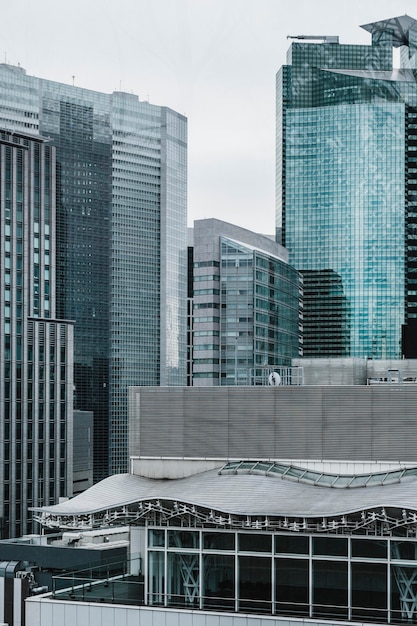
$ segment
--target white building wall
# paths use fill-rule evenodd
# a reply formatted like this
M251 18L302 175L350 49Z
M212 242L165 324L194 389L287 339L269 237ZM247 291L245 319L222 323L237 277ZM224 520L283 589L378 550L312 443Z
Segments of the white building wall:
M114 606L72 602L57 601L46 596L27 599L26 604L26 626L99 626L228 626L323 626L323 621L271 617L262 617L255 615L239 615L233 614L183 610L179 611L159 608ZM343 621L333 622L326 620L326 626L349 624ZM350 622L349 626L355 623Z
M21 626L22 622L22 579L16 577L13 581L13 626Z

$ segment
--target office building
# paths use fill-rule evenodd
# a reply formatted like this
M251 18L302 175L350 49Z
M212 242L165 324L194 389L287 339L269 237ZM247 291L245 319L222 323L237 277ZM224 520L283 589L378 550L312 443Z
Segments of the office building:
M51 142L23 134L0 131L0 287L0 386L1 408L0 431L0 513L2 538L32 531L29 507L58 501L59 497L72 495L72 455L73 325L57 318L56 261L55 149Z
M384 359L416 356L417 292L416 268L417 264L417 84L415 74L417 66L417 21L407 15L362 26L373 36L370 45L342 45L336 36L294 36L287 57L287 63L278 71L276 112L277 120L277 239L289 250L289 262L304 274L304 357L350 357ZM393 48L401 48L401 68L393 70Z
M29 76L23 68L2 64L0 68L0 127L50 138L56 147L57 161L57 310L60 316L74 321L74 363L75 409L94 412L94 459L96 480L110 473L127 467L127 387L132 384L186 384L186 283L187 261L186 228L187 127L185 118L168 108L152 105L131 94L116 92L110 95Z
M193 263L193 311L192 324L192 382L194 386L239 385L257 384L275 368L291 366L291 358L302 354L302 284L300 276L287 262L287 250L269 238L217 219L207 219L194 222Z
M417 436L414 414L417 386L379 387L295 387L135 388L130 389L131 433L131 473L110 477L70 501L34 512L48 529L77 529L81 533L125 523L130 526L130 554L127 574L101 579L99 573L83 579L64 572L57 575L52 593L28 600L27 626L46 626L71 617L88 626L101 620L172 625L180 623L213 626L231 623L241 626L276 624L286 626L304 622L310 625L360 623L414 623L417 617L417 528L415 447ZM200 420L192 418L198 408Z
M73 485L72 492L74 496L80 493L89 487L93 485L93 449L94 427L94 416L92 411L83 411L75 410L73 413L73 448L72 452L73 472Z

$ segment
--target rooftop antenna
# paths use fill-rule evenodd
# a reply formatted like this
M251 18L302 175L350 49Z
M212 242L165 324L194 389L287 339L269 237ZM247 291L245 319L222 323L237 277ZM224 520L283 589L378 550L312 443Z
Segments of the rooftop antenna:
M317 35L297 35L293 36L288 34L287 39L308 40L319 40L323 42L323 43L327 43L338 44L339 42L339 36Z
M72 84L74 87L75 81L75 75L73 75L72 78Z

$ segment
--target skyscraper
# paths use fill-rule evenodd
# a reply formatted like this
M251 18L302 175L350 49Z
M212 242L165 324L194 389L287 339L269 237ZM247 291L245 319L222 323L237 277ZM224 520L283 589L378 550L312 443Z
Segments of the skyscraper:
M288 253L283 247L267 237L216 219L205 219L194 222L193 331L193 386L244 385L264 382L268 379L267 371L279 366L291 367L291 359L301 354L302 323L301 316L302 283L299 273L287 263Z
M186 118L167 108L152 105L131 94L116 92L111 95L28 76L23 68L2 64L0 68L0 127L50 138L57 150L57 311L62 318L74 320L74 408L94 411L94 452L96 481L111 472L124 471L127 466L127 387L133 384L186 384L186 285L187 259L186 226L187 127Z
M72 483L72 420L73 364L72 357L73 325L57 318L56 293L56 270L55 149L51 142L22 134L0 131L0 386L1 408L0 433L0 499L1 537L33 531L28 516L28 507L57 501L59 497L71 495Z
M335 36L294 36L286 62L277 75L277 237L289 250L289 261L304 274L304 356L348 356L370 358L397 358L416 355L417 343L417 152L417 21L407 15L362 26L372 34L372 45L341 45ZM393 69L393 47L401 47L401 69Z

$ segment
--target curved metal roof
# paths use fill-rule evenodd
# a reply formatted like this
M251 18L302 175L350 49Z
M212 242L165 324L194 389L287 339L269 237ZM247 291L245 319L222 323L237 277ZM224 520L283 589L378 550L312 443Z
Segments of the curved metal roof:
M92 515L96 513L154 500L177 502L222 512L227 515L252 516L283 516L305 518L315 518L345 515L376 508L417 510L417 480L411 478L407 481L357 488L337 489L286 480L276 480L264 473L219 473L217 469L180 479L170 480L156 480L128 474L116 475L109 477L72 499L54 506L32 509L48 515L59 516Z

